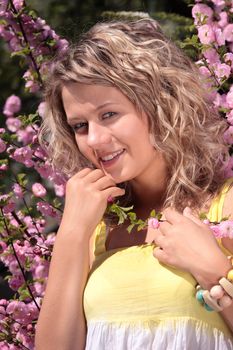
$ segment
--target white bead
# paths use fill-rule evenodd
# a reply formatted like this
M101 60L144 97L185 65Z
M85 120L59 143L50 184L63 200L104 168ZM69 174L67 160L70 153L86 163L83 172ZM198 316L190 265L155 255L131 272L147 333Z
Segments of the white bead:
M218 302L221 307L226 308L230 306L232 302L232 300L230 296L226 295L224 295Z
M219 285L217 285L213 286L210 290L210 293L211 297L215 299L216 300L222 298L224 294L224 292L223 288Z

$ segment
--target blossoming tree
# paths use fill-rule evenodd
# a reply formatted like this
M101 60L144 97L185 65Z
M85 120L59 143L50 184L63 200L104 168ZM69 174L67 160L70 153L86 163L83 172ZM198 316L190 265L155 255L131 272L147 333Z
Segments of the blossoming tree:
M42 102L28 115L21 114L21 100L19 96L12 95L7 98L2 112L5 119L5 127L0 129L0 176L6 180L4 185L1 189L0 202L0 259L9 272L7 278L9 286L16 294L12 300L0 299L0 346L1 350L34 349L34 338L36 323L44 294L51 254L55 238L55 233L50 231L51 217L59 224L62 211L62 200L65 190L65 179L60 173L52 168L45 152L39 145L37 135L41 119L44 114L44 103ZM193 7L192 12L197 33L185 41L183 46L192 46L197 52L199 59L197 63L205 79L209 98L214 108L218 109L221 116L227 119L229 127L224 136L230 148L233 142L233 89L232 82L233 60L233 2L226 0L197 1ZM31 93L37 93L42 87L51 58L58 51L65 51L68 44L66 40L59 37L46 22L29 9L24 0L0 0L0 35L7 44L11 55L19 57L25 68L23 76L26 90ZM233 225L229 223L223 227L221 233L233 237ZM226 167L226 177L233 176L233 157ZM28 176L28 168L32 178L37 180L31 181ZM159 223L153 218L153 226Z

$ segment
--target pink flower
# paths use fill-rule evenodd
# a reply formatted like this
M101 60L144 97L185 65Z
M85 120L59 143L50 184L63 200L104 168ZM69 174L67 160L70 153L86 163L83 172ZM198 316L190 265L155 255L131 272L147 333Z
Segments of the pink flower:
M7 147L4 141L0 138L0 153L3 153L6 149Z
M194 19L194 24L196 25L209 24L212 20L213 14L213 10L208 6L204 4L197 4L193 6L192 11L192 15Z
M9 286L12 290L17 291L23 284L25 282L23 276L21 275L15 275L11 277L10 277L8 281L9 285Z
M219 80L224 79L224 80L228 78L230 76L231 72L231 67L228 65L224 63L220 64L222 63L218 63L214 65L214 69L216 77L220 78L219 79Z
M34 183L32 186L32 191L34 195L34 196L39 197L43 197L45 196L47 192L43 185L39 183Z
M233 108L233 86L232 86L226 96L226 102L229 108Z
M218 25L222 28L224 28L228 23L228 16L227 12L223 11L219 13L219 16L220 20L218 21Z
M6 204L3 208L3 213L6 214L10 213L15 210L15 206L16 206L14 202L10 201L9 200L8 204Z
M34 163L31 159L33 154L33 152L29 146L24 146L26 147L22 147L15 150L12 156L12 158L21 163L25 164L26 167L32 167Z
M233 24L229 24L224 28L223 33L226 41L231 42L233 42Z
M155 229L159 228L159 224L160 226L158 219L154 218L149 218L148 220L148 224L149 228Z
M7 246L6 243L4 241L0 241L0 255L3 253L6 248L7 250Z
M217 7L225 6L225 0L211 0L215 5Z
M45 116L46 108L46 104L45 102L41 102L38 107L38 113L41 118L44 118Z
M21 121L17 118L9 117L6 121L7 128L12 132L16 132L20 127L21 125Z
M208 68L204 66L200 66L199 68L199 72L202 73L200 74L206 77L210 77L211 75L211 73Z
M229 145L233 144L233 126L230 126L225 132L223 135L225 142L229 144Z
M24 0L13 0L14 5L17 11L21 10L24 5Z
M54 184L54 188L56 196L63 197L65 194L65 186L63 184L59 185Z
M199 27L198 28L198 36L202 44L210 44L214 42L215 40L215 34L212 26L206 24Z
M22 187L18 184L17 183L13 185L13 191L16 197L16 198L21 199L19 198L23 198L23 191Z
M35 166L35 169L41 176L42 177L47 179L52 175L53 171L51 165L47 162L45 163L38 164L38 162Z
M5 103L3 111L3 114L7 116L7 117L11 117L12 116L16 113L21 109L21 101L19 97L15 95L10 95L12 96L8 97Z
M32 142L33 138L36 134L35 130L33 129L31 125L28 125L25 129L21 129L17 131L18 141L24 143L22 144L27 145Z
M224 62L230 66L231 66L231 69L233 69L233 53L229 52L227 53L223 56L224 60Z
M39 279L48 277L49 266L48 261L47 263L45 259L45 262L37 266L34 273L35 274L34 277Z
M225 36L222 30L220 29L222 28L215 28L215 39L218 45L220 46L225 45Z
M233 110L230 111L230 112L226 114L227 122L232 125L233 125Z
M228 237L232 239L233 239L233 220L225 220L227 221L223 221L219 224L219 228L221 233L221 237Z
M56 217L57 215L56 211L55 210L49 203L45 202L38 202L37 204L37 208L43 215L47 216Z
M221 237L221 232L219 226L217 225L211 225L210 227L213 233L216 238L221 238L222 236Z
M220 58L218 53L214 48L210 48L206 50L203 53L204 57L207 59L210 64L214 64L218 62L220 62ZM208 71L210 71L206 68L208 67L205 67Z

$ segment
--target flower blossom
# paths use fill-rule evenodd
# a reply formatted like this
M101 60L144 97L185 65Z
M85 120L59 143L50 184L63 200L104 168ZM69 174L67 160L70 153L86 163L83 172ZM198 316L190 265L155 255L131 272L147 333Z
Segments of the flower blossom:
M153 229L155 229L159 228L159 220L155 218L149 218L148 221L148 226Z
M33 153L32 149L28 146L24 146L26 147L22 147L15 150L12 156L12 158L16 160L18 162L22 163L27 167L32 167L34 163L31 158L32 158Z
M215 40L215 33L212 26L208 25L209 24L205 24L199 27L198 28L198 35L200 40L202 44L210 44L214 42Z
M34 195L34 196L39 197L43 197L45 196L47 192L43 185L39 183L34 183L32 186L32 191Z
M0 138L0 153L3 153L6 149L7 147L4 141Z
M10 95L12 96L8 97L5 103L3 111L3 114L7 116L7 117L11 117L12 116L16 113L21 109L21 101L19 97L15 95Z
M211 23L213 15L213 10L208 6L204 4L197 4L193 6L192 11L192 15L194 19L194 24L196 25L207 24Z
M16 132L20 127L21 125L21 121L17 118L9 117L6 121L7 128L12 132Z
M233 24L228 24L224 29L223 31L224 35L226 41L231 42L233 42Z
M37 208L43 215L47 216L56 217L57 215L56 211L55 210L49 203L45 202L38 202L37 204Z
M223 137L224 137L225 142L229 144L229 145L233 144L233 126L230 126L224 133Z
M13 185L13 191L16 197L16 198L21 199L19 198L23 198L23 190L21 186L17 183Z

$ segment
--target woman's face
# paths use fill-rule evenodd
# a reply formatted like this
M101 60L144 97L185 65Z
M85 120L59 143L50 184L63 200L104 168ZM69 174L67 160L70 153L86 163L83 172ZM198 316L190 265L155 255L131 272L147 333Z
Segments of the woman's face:
M88 85L77 83L71 83L63 87L62 94L63 103L69 125L73 128L77 144L80 151L86 159L93 163L96 168L100 168L112 176L116 183L132 180L142 176L150 168L158 165L157 153L151 143L149 137L147 117L145 114L141 115L135 108L125 95L120 92L117 88L97 85Z

